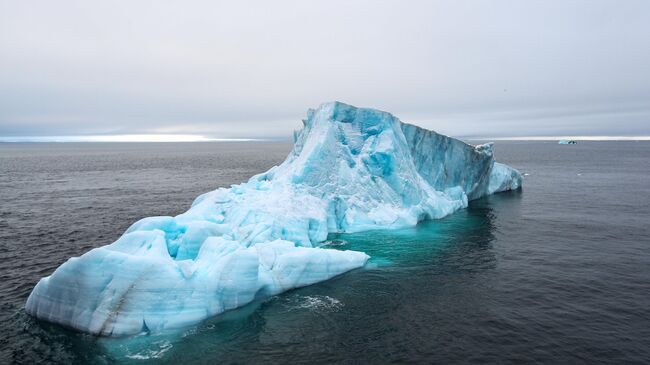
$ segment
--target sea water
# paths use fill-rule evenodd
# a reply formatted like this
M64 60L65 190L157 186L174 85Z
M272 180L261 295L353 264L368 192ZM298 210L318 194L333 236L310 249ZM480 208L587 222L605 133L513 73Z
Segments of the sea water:
M115 339L97 338L32 319L22 308L34 284L70 257L116 240L131 223L145 216L181 214L198 194L239 182L282 161L292 145L284 142L213 143L0 143L0 363L181 363L185 364L240 363L396 363L538 362L555 363L647 363L650 358L650 142L583 142L565 147L553 142L496 142L495 157L526 174L523 191L500 194L469 203L469 207L439 221L426 222L410 229L331 236L324 244L331 248L360 250L373 256L367 266L331 280L259 301L175 333Z

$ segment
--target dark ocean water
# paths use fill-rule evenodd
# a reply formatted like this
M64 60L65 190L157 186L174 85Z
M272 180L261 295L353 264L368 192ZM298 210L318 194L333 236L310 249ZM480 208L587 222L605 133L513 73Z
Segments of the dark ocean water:
M285 143L235 143L93 144L0 144L0 364L71 363L255 364L270 363L527 363L650 363L650 142L583 142L572 147L540 142L497 142L496 158L527 173L523 191L500 194L470 203L470 207L442 220L423 223L416 228L331 237L336 248L362 250L373 256L367 268L357 270L323 283L296 290L235 310L174 335L100 339L34 320L24 313L23 305L35 283L69 258L116 240L130 224L145 216L178 214L187 209L194 198L205 191L243 181L283 160L291 146Z

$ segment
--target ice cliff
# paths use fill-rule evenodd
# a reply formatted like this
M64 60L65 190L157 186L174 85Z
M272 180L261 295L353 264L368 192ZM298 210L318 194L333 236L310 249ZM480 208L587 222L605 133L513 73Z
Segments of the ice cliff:
M364 265L369 257L361 252L319 248L329 233L398 228L417 224L420 220L440 218L468 205L468 200L521 187L521 176L516 170L494 161L491 144L475 146L402 122L389 113L332 102L309 111L302 130L294 135L294 147L284 162L242 184L216 190L199 196L188 211L175 217L151 217L136 222L116 242L67 261L50 276L40 280L26 302L26 311L39 318L98 335L126 335L180 328L260 298L328 279Z

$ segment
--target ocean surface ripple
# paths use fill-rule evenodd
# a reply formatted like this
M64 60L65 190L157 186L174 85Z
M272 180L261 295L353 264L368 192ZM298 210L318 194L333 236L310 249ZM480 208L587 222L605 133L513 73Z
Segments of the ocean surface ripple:
M0 143L0 364L140 363L185 364L240 363L528 363L650 363L650 142L585 142L565 147L553 142L496 142L496 158L527 174L523 192L504 193L470 203L469 208L439 221L426 222L410 229L333 236L326 244L332 248L361 250L373 256L367 267L319 284L295 290L218 316L180 333L119 339L101 339L35 320L24 313L23 305L35 283L69 258L115 241L132 222L147 216L180 214L201 193L242 181L282 161L291 147L289 143L269 142L187 143Z

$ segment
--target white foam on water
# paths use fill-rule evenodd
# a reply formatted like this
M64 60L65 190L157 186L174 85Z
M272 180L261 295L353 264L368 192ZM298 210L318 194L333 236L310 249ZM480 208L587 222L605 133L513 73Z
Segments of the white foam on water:
M158 349L146 349L133 354L126 355L127 358L139 360L156 359L161 358L166 352L170 350L173 346L169 341L159 341L152 344L158 345Z

